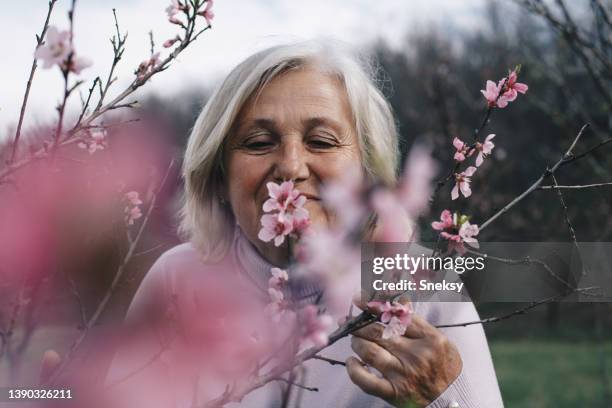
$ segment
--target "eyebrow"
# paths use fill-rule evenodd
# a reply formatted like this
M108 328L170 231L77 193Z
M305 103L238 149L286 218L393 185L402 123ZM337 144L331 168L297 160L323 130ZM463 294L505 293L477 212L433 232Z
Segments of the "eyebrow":
M331 118L323 116L318 116L309 118L301 122L307 131L311 130L319 126L330 126L340 133L344 127L339 122ZM277 123L274 119L266 118L257 118L253 119L247 119L246 121L238 123L238 129L243 129L246 127L258 127L272 129L276 130L278 127Z

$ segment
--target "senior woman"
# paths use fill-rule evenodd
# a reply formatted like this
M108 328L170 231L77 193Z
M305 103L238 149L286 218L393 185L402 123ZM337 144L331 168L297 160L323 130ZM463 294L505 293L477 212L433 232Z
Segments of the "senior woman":
M357 163L361 165L363 178L392 186L396 183L398 159L398 135L390 106L377 88L371 67L341 46L318 42L304 42L272 47L253 55L233 69L208 102L197 119L189 140L183 167L186 193L180 228L190 241L166 252L154 265L136 294L128 314L132 317L170 293L168 282L193 279L193 285L206 284L206 276L218 272L221 265L233 264L255 285L267 282L271 267L287 265L287 248L258 240L263 203L267 198L266 183L292 180L307 199L305 206L314 225L334 225L336 215L323 208L320 198L320 184L338 178ZM327 355L347 361L345 375L338 371L343 369L314 360L307 362L309 385L320 391L303 393L300 404L304 407L368 407L397 406L495 408L503 406L484 332L480 325L442 330L434 328L435 324L477 320L478 316L472 303L418 303L415 307L416 316L403 337L390 341L382 341L380 325L371 325L336 343L326 350ZM281 398L277 385L269 384L245 397L241 406L277 406ZM195 269L197 277L180 276L185 274ZM369 367L376 369L381 375L374 374Z

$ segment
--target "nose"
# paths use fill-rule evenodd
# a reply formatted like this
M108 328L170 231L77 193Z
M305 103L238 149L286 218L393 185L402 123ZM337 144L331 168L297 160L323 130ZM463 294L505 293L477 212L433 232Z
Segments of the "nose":
M308 162L308 153L302 143L301 137L285 137L281 145L281 149L278 150L276 160L273 177L278 182L286 180L302 181L308 178L310 173Z

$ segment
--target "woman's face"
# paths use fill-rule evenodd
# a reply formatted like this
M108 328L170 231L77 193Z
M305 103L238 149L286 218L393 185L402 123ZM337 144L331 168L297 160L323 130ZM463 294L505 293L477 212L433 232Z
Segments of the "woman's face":
M308 198L305 206L314 225L324 225L332 222L331 215L326 212L320 200L320 184L338 177L361 161L356 133L345 89L338 79L311 69L305 68L287 72L272 80L256 98L251 98L239 114L233 131L226 142L224 159L227 172L226 194L238 223L249 239L268 260L277 265L283 265L287 259L287 248L275 248L272 243L265 243L256 238L261 227L260 219L263 214L262 206L268 195L266 183L293 180L297 189Z

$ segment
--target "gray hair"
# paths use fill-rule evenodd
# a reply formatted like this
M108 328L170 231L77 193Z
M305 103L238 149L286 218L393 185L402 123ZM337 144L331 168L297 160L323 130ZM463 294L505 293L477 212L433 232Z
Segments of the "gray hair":
M396 123L390 106L376 84L378 72L369 60L353 53L344 45L334 42L307 41L271 47L252 55L233 69L213 94L200 113L191 132L185 154L182 171L185 184L184 204L180 214L181 220L179 232L197 247L205 261L218 261L225 255L232 241L235 220L229 205L224 205L220 196L225 182L223 166L223 145L242 108L251 97L259 92L274 78L291 69L310 68L338 77L345 87L352 112L365 173L372 179L389 186L396 184L398 160L398 139Z

